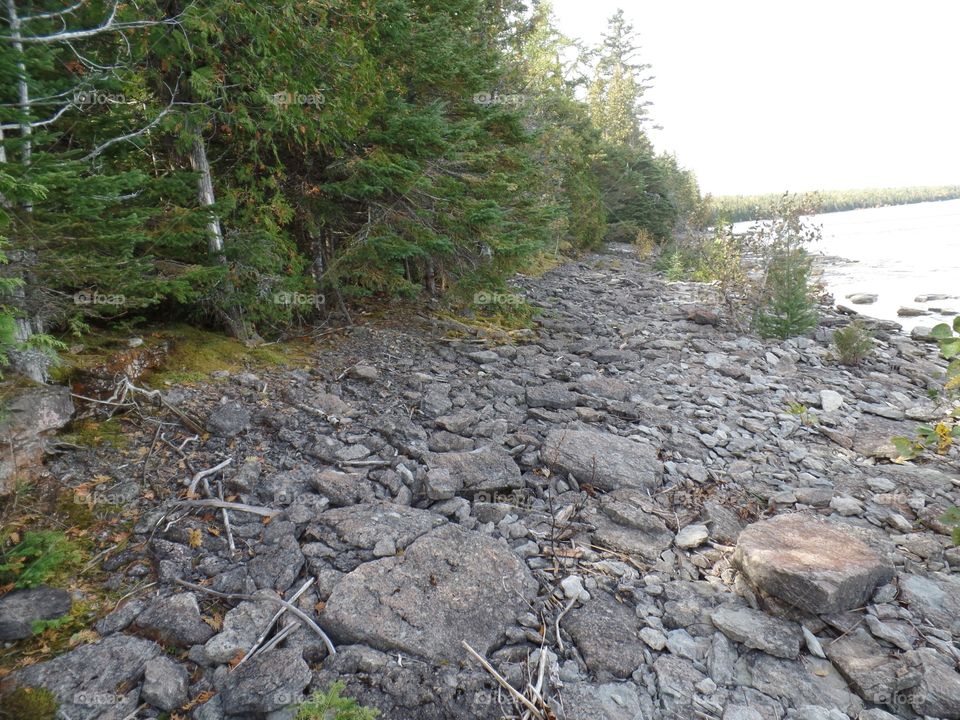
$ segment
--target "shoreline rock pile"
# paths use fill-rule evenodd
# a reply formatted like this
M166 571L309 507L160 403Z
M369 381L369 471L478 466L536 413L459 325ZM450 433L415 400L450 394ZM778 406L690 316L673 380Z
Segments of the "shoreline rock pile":
M960 499L960 477L946 465L890 465L892 435L908 435L939 411L928 394L942 368L930 347L878 329L876 353L859 368L840 367L831 357L829 332L845 320L829 313L815 337L768 343L739 334L717 319L717 305L706 286L664 282L624 246L533 278L519 278L516 290L541 311L536 335L518 344L477 344L409 326L357 327L309 371L227 375L218 382L169 391L167 401L208 419L211 435L190 456L194 471L233 458L221 475L226 496L249 509L228 509L229 538L217 511L175 504L185 474L174 455L155 480L171 489L166 502L143 501L131 548L104 560L118 587L154 575L158 584L128 599L96 625L102 639L5 677L4 690L22 685L50 687L70 719L145 717L173 710L198 720L294 717L290 707L339 679L360 703L378 708L385 720L437 720L518 716L505 689L462 647L464 641L521 694L536 686L561 720L693 718L724 720L887 720L891 718L960 718L960 554L939 517ZM58 457L53 472L110 466L106 449ZM335 656L301 616L318 625L337 647Z

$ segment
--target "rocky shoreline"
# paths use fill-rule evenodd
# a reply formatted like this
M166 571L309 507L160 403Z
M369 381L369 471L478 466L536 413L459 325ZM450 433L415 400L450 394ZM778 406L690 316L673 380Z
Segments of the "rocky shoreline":
M204 421L204 437L168 417L161 444L148 432L140 442L149 473L104 449L73 451L47 463L55 477L111 475L98 491L140 511L133 538L124 550L100 559L117 588L141 587L95 626L99 640L6 675L1 687L48 687L69 720L148 718L171 712L199 720L294 717L289 707L340 679L349 694L390 720L538 717L567 719L880 720L887 718L960 718L960 554L940 516L960 499L960 477L945 464L896 465L891 440L938 416L929 394L943 368L933 348L876 323L877 349L858 369L839 366L831 357L829 335L849 319L826 309L815 337L770 343L730 330L709 286L665 282L627 246L615 246L535 278L518 277L514 291L540 310L535 330L510 340L447 337L445 325L428 320L356 326L319 354L314 370L231 375L164 393L165 403ZM197 503L183 503L185 485L193 481Z

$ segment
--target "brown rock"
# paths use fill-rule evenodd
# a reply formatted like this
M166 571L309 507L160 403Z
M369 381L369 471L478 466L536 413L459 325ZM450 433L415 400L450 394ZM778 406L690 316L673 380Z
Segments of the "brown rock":
M796 513L779 516L752 524L741 533L732 561L753 584L763 591L811 613L833 613L858 607L868 600L875 588L893 578L894 567L851 533L833 523L829 523L810 515Z

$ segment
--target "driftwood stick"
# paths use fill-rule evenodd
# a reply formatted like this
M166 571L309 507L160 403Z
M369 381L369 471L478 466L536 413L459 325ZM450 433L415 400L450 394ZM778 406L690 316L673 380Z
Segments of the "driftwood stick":
M235 552L236 548L229 519L227 508L221 507L222 517L228 541L228 546L231 553ZM219 501L224 502L223 486L221 481L217 480Z
M286 607L281 607L269 621L250 649L236 666L234 666L233 670L239 667L248 659L256 654L259 647L264 641L274 625L286 610ZM294 603L313 583L316 578L310 577L290 599L289 602Z
M190 482L188 490L188 494L194 494L197 486L201 480L218 472L227 466L232 462L232 458L228 458L215 467L200 471L196 473Z
M533 703L518 691L497 672L484 657L477 652L463 639L460 643L501 686L505 688L514 699L528 709L534 716L540 720L544 720L542 713Z
M257 601L264 599L283 606L290 612L297 616L321 638L328 652L332 656L336 654L336 650L332 642L323 630L304 612L287 601L270 596L259 596L223 593L177 578L176 583L188 588L228 600Z
M560 621L573 606L575 603L577 598L571 598L565 607L557 616L555 622L555 631L558 649L562 653L564 650L563 642L560 633Z
M273 517L280 514L280 510L265 507L246 504L215 499L188 499L176 501L175 505L189 507L207 507L222 508L226 510L232 510L250 513L265 517Z

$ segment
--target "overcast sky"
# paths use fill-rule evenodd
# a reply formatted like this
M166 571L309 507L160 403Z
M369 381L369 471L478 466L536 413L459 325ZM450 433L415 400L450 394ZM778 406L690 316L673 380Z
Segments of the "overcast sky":
M591 42L598 42L608 17L621 6L640 35L644 61L652 63L656 86L649 93L655 121L664 129L651 134L658 149L675 152L683 165L695 170L704 191L719 194L914 185L960 184L960 0L660 0L653 2L614 0L554 0L554 10L561 32Z

